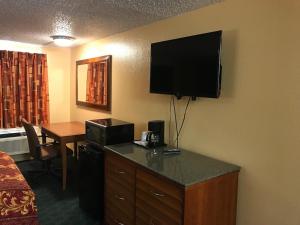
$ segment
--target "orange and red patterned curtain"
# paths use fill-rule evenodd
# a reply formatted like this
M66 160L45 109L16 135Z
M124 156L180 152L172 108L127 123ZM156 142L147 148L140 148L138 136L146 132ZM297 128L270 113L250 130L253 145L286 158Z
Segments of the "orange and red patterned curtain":
M97 62L93 63L89 63L88 66L87 77L86 100L89 104L90 103L101 105L107 105L107 67L106 62Z
M44 54L35 54L19 52L5 51L0 51L0 128L9 128L22 126L21 123L21 119L24 118L28 121L36 125L49 123L49 104L48 83L47 56Z

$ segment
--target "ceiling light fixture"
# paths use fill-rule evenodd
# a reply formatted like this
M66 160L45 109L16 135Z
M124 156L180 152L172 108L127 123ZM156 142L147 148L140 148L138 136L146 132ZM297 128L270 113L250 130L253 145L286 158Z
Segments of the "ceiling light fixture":
M73 42L75 39L74 37L62 35L55 35L51 36L51 37L56 45L62 47L67 47L71 46Z

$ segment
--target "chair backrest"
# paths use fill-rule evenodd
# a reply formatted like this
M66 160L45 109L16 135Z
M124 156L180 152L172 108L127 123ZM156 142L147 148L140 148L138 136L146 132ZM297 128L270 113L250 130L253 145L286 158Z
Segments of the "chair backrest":
M40 159L41 153L41 148L39 140L35 130L32 124L27 121L27 120L23 118L22 121L22 123L26 132L29 147L30 155L35 159Z

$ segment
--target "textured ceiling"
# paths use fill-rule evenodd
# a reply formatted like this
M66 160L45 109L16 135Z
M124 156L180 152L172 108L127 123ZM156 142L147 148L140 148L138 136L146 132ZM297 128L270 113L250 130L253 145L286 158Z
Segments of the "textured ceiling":
M67 35L76 37L77 44L81 44L97 38L97 39L117 33L131 29L131 28L147 24L165 18L173 16L221 1L222 0L42 0L0 0L0 39L38 44L48 44L51 40L50 35Z

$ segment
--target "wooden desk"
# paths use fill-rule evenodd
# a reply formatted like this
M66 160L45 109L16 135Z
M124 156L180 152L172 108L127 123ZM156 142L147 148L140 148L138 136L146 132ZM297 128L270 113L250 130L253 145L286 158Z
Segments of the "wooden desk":
M60 143L61 156L62 160L63 180L62 179L63 186L63 190L67 189L66 188L67 170L67 157L66 144L69 143L74 143L74 152L76 157L77 155L77 142L85 140L85 127L83 123L77 122L65 122L61 123L52 123L45 125L43 125L41 129L43 141L44 144L46 141L46 135L51 138L52 138Z

